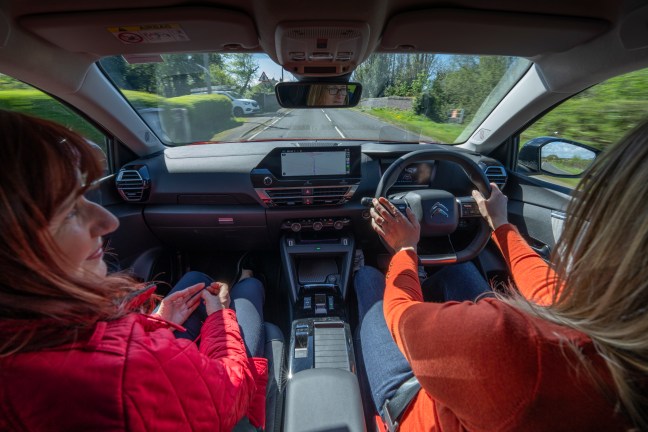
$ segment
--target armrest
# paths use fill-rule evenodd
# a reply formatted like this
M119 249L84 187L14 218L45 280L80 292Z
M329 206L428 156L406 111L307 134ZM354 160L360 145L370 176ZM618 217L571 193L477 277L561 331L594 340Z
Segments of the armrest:
M286 393L285 408L284 432L302 432L317 430L355 432L365 432L365 422L361 398L357 378L353 373L341 369L324 368L320 369L309 369L298 372L288 381Z

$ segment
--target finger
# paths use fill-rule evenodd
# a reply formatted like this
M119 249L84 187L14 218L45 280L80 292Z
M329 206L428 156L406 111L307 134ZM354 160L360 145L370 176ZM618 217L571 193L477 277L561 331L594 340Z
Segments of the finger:
M478 205L485 200L482 194L477 190L473 190L472 192L472 196L475 200Z
M208 301L213 301L214 299L218 299L217 295L212 294L208 289L204 289L206 290L201 291L200 295L203 300Z
M174 300L178 298L188 297L193 295L199 291L204 288L205 284L201 282L196 284L175 292L165 297L170 300Z
M377 208L371 208L370 210L370 214L371 216L374 220L378 218L382 218L376 209Z
M170 301L174 301L179 298L183 295L183 290L180 290L167 295L163 300Z
M227 283L223 282L214 282L220 285L220 291L218 292L224 292L222 291L229 292L229 286Z
M376 233L377 232L381 237L385 238L385 233L383 229L380 225L377 224L375 220L372 220L371 225L372 223L372 227Z
M398 219L402 214L394 204L388 201L387 202L387 208L390 214L394 219Z
M195 306L199 305L201 297L197 295L188 300L186 303L186 304L188 308L192 308Z
M374 199L373 201L374 207L373 207L377 213L383 217L389 212L385 206L385 203L388 201L383 197L379 198L381 199Z
M199 297L197 297L195 302L191 305L189 305L187 310L190 316L198 307L199 307L201 298Z
M388 199L384 197L380 197L379 202L381 205L380 212L381 210L381 215L387 219L388 218L393 218L398 210Z
M184 292L190 296L192 296L201 290L205 288L205 283L201 282L200 282L185 289Z

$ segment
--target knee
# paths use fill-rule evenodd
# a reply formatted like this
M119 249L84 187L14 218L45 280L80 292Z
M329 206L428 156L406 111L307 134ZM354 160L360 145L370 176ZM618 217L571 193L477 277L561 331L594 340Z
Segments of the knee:
M372 289L379 288L382 292L384 289L385 277L380 271L373 267L369 266L363 266L355 273L354 280L354 284L356 288L360 288L364 290L368 289Z
M231 297L235 297L256 298L264 299L264 293L265 293L263 285L261 281L253 277L249 277L242 280L235 284L230 293Z
M374 303L376 301L381 300L384 293L385 285L385 277L378 269L368 266L364 266L357 271L354 278L354 286L359 303L367 305Z
M204 273L196 271L189 271L182 276L179 282L181 282L187 286L194 285L201 282L208 286L210 284L214 281L211 277Z

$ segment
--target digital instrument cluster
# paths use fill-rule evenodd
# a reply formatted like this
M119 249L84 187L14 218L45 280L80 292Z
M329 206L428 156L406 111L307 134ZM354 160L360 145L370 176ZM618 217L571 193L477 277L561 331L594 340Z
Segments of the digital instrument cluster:
M427 186L430 184L434 171L434 164L430 162L421 162L410 165L401 172L398 179L395 184L397 186Z

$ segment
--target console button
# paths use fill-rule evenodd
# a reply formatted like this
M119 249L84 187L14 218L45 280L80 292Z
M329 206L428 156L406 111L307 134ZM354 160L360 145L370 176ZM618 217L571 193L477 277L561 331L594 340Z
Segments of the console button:
M334 222L334 227L336 230L340 230L344 227L344 223L340 220L338 220Z
M308 297L304 297L303 308L304 309L311 309L312 307L312 299L309 295Z
M265 176L263 180L264 185L268 186L272 184L273 182L272 178L268 176Z
M300 223L296 222L295 222L291 224L291 227L290 227L293 232L299 232L301 230L302 226Z
M323 223L321 221L317 221L312 224L313 230L318 231L322 229L323 227Z

